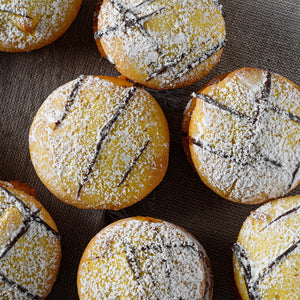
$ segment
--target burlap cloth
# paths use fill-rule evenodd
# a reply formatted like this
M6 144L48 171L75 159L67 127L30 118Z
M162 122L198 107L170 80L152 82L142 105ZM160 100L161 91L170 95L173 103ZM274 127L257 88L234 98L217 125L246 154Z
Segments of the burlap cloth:
M215 281L214 299L236 299L232 285L232 255L231 248L236 239L243 221L256 206L246 206L233 203L223 199L210 190L202 183L185 158L181 144L180 129L183 110L192 92L197 90L213 76L245 66L262 68L285 76L299 85L300 81L299 74L300 0L222 0L225 11L228 43L223 53L221 61L205 79L189 87L171 91L151 92L161 105L167 117L171 134L171 146L168 172L159 187L139 203L119 213L121 217L141 215L159 218L175 223L185 228L195 236L205 248L212 263ZM28 132L34 116L42 103L51 92L62 84L74 79L81 74L92 75L118 75L118 73L98 52L92 35L92 21L96 0L85 0L82 5L79 15L68 31L52 45L29 53L14 54L0 53L0 180L18 180L28 183L36 189L37 196L55 220L61 234L63 255L59 276L48 299L78 299L76 285L77 269L81 255L89 240L106 224L120 216L102 211L82 210L66 205L57 199L45 188L36 175L30 160L28 148ZM300 187L292 194L300 193Z

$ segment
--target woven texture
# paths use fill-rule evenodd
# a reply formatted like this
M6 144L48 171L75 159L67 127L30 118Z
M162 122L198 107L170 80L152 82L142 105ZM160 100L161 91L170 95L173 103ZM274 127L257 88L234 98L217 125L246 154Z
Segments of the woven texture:
M141 215L159 218L182 226L195 236L205 248L212 263L215 283L214 292L214 299L237 299L234 294L232 282L232 257L231 248L236 239L243 221L256 206L248 206L232 203L221 198L205 186L187 162L182 148L180 133L182 114L192 92L196 91L212 77L245 66L261 68L281 74L300 86L299 68L300 30L300 5L299 0L284 1L280 0L267 1L263 0L220 0L224 8L228 42L220 62L206 78L187 88L169 91L150 91L162 107L167 117L171 134L171 144L169 168L164 180L153 192L140 202L117 213L98 210L82 210L66 205L54 197L43 185L38 178L30 161L28 146L28 132L34 116L42 103L54 89L82 74L91 75L120 75L98 52L93 38L92 27L93 12L96 4L96 0L85 0L82 5L79 15L68 31L59 39L48 47L28 53L13 54L0 52L0 180L18 180L29 184L36 189L37 196L54 219L62 236L63 257L59 275L50 295L47 299L78 299L76 285L77 270L80 258L89 240L108 223L121 217ZM299 186L292 194L300 194Z

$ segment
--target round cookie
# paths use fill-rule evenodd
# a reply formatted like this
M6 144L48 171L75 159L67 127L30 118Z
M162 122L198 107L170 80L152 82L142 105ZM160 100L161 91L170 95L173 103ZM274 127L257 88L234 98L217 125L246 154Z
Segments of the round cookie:
M50 95L41 107L34 120L30 130L30 151L32 162L39 177L51 192L62 201L80 208L96 208L117 210L131 205L142 199L160 183L167 170L169 150L169 132L166 119L159 105L149 93L126 80L118 78L97 76L82 76L60 87Z
M121 220L111 224L98 233L90 242L85 250L80 262L77 280L79 299L100 299L183 299L212 300L213 281L212 272L209 261L204 249L194 237L182 228L170 223L152 218L144 217L135 217Z
M94 20L94 36L99 50L103 56L113 63L120 73L132 80L152 89L169 89L187 86L199 80L207 74L220 59L225 42L225 24L221 8L215 0L193 0L185 2L177 0L170 1L144 0L140 1L132 0L101 0L96 9Z
M19 1L13 0L3 0L0 5L0 51L11 52L21 52L34 50L45 46L53 42L63 34L69 27L74 20L78 13L81 5L82 0L41 0L37 1L29 0L23 0Z
M32 189L26 185L22 185L17 182L6 182L0 181L0 270L0 299L44 299L50 292L58 273L61 257L61 252L60 237L57 231L56 225L48 213L44 208L36 199Z
M235 283L242 300L300 299L300 281L299 277L300 259L300 196L295 196L272 201L263 205L251 214L245 221L242 227L237 241L233 247L233 264Z
M236 202L248 204L256 204L280 197L289 192L299 184L300 178L300 89L294 83L279 75L270 72L252 68L243 68L230 73L218 83L209 86L194 96L197 100L189 125L189 137L191 157L194 165L203 182L214 191L223 197Z

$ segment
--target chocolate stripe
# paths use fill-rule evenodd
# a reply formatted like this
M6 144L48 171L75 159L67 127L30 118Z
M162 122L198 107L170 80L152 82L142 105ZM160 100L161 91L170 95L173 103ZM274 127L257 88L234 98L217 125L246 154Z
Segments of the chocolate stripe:
M0 259L1 259L7 254L9 250L13 248L13 247L24 234L26 234L29 229L30 225L30 224L32 221L31 217L30 219L25 220L22 227L20 229L16 236L7 244L0 255Z
M78 94L79 90L82 85L83 81L85 77L84 75L81 75L77 78L72 91L66 103L63 113L61 117L55 124L55 129L61 124L67 115L74 101L74 100Z
M204 144L202 141L194 139L195 138L189 137L188 138L189 142L193 144L194 145L198 146L204 150L216 155L222 158L226 159L230 159L236 163L241 165L244 166L249 165L249 162L247 161L244 162L238 158L225 151L219 149L215 149L212 145L208 144Z
M14 289L19 290L17 291L21 293L25 296L31 299L37 300L41 300L42 298L41 296L34 294L30 292L29 291L29 290L13 281L7 278L4 274L0 272L0 280L5 283L9 285Z
M237 117L240 119L245 119L248 121L253 121L253 118L250 117L233 109L218 102L212 98L207 95L200 93L194 93L193 92L192 97L196 97L199 98L205 102L218 108L223 111L228 112L228 113Z
M239 243L235 243L233 247L233 251L237 258L241 267L248 293L248 295L250 300L259 300L260 298L258 291L258 287L260 282L268 274L278 265L284 261L288 256L290 254L299 246L300 240L299 240L293 244L273 260L263 271L256 280L253 280L250 261L247 255L246 251Z
M192 62L183 69L176 74L172 79L166 82L166 86L167 85L179 78L180 78L187 73L193 69L200 64L208 59L223 48L225 46L226 42L225 38L224 40L218 43L213 47L202 54Z
M244 279L248 294L250 300L254 300L259 299L257 291L253 289L250 285L250 282L252 278L252 271L250 261L246 251L242 246L242 245L237 242L233 246L232 250L236 257L238 261L241 268Z
M110 120L104 125L100 131L99 138L97 142L95 152L93 157L89 164L80 184L79 187L77 194L77 197L79 197L81 191L83 186L85 185L88 180L93 167L95 164L98 156L101 150L103 144L105 140L109 134L112 127L117 120L118 118L129 102L129 101L134 95L136 91L137 88L138 87L134 86L128 89L127 95L123 98L121 102L117 108L114 112Z
M45 222L38 216L37 217L37 213L39 213L39 210L35 212L32 212L29 207L28 207L15 195L7 189L1 186L0 185L0 189L1 189L6 192L9 196L13 198L14 201L22 206L22 207L28 215L28 219L29 217L31 218L36 222L42 225L47 231L52 233L55 237L59 238L60 237L59 233L55 230L49 225Z
M1 7L0 12L8 13L16 15L20 17L26 18L32 20L33 18L25 14L26 13L18 12L8 9L2 8Z
M141 278L141 272L135 253L135 251L132 245L128 243L123 243L125 249L125 253L128 264L130 267L132 271L136 281L141 285L142 285Z
M188 138L189 142L202 148L202 149L218 156L225 159L230 159L236 163L243 166L248 166L248 165L252 166L249 160L252 159L257 161L259 157L259 159L271 164L276 167L282 168L282 164L281 163L264 156L260 153L258 152L253 154L252 156L248 155L244 155L242 159L239 158L223 150L219 149L215 149L212 145L208 144L204 144L202 141L194 139L195 138L189 137Z
M290 184L288 186L287 191L289 191L292 187L295 180L296 176L300 169L300 162L298 162L298 164L296 166L292 175L292 178Z
M152 139L148 139L144 145L139 151L137 156L134 159L131 164L126 171L123 176L119 184L118 183L118 187L120 187L126 179L136 164L136 163L141 156L142 154L148 146L151 140Z
M269 104L269 109L270 109L279 114L287 118L300 124L300 117L299 117L276 106L270 103Z
M111 26L102 28L95 33L94 36L95 39L99 39L103 36L114 32L118 30L126 31L127 29L132 27L136 27L144 37L148 38L154 46L156 51L160 52L159 47L157 43L149 34L145 29L143 25L149 18L165 9L165 7L159 9L147 15L137 16L133 9L139 8L154 0L146 0L142 2L136 6L132 8L125 7L119 2L115 0L110 0L114 8L123 16L122 21L119 25Z
M280 219L296 212L300 209L300 205L296 207L294 207L294 208L287 211L283 214L279 216L273 220L261 229L260 231L262 231L274 223L279 221Z
M255 282L254 287L255 288L257 288L258 285L261 280L268 274L278 265L284 261L288 256L290 254L299 246L300 242L300 240L299 240L293 244L278 256L275 259L275 260L270 263L267 268L264 269L261 275L260 274Z

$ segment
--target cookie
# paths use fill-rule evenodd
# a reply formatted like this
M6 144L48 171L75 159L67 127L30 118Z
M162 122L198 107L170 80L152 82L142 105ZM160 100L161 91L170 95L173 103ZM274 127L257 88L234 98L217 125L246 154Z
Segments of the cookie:
M242 226L238 239L233 248L233 265L235 282L241 299L246 300L300 299L300 281L299 277L300 257L300 196L296 196L272 201L263 205L255 211L251 213Z
M204 249L194 237L182 228L170 223L152 218L144 217L136 217L121 220L111 224L98 233L90 242L85 250L80 262L77 280L79 299L99 299L99 295L103 299L198 299L212 300L213 283L212 272L209 261Z
M270 72L252 68L243 68L230 73L218 83L209 86L193 96L197 99L191 118L189 126L189 139L191 156L194 165L203 182L214 191L223 197L236 202L248 204L256 204L281 197L289 192L299 184L300 178L300 89L293 83L282 76Z
M169 132L167 122L161 108L152 96L144 90L123 79L110 77L92 76L81 76L75 80L68 83L59 88L50 95L37 113L30 130L30 152L32 161L36 171L41 180L56 197L69 204L82 208L93 208L117 210L131 205L142 199L160 183L167 170L169 150Z
M69 27L74 20L78 13L81 5L82 0L50 0L42 0L38 1L26 0L17 1L5 0L0 3L0 51L11 52L21 52L34 50L45 46L53 42L63 34Z
M60 237L58 233L56 225L48 213L40 203L36 200L35 196L29 188L16 182L11 183L0 181L0 204L1 208L0 225L0 299L44 299L49 294L57 275L60 263L61 253Z
M109 0L100 0L96 10L94 20L94 36L99 50L103 56L113 63L119 72L131 80L151 89L169 89L187 86L199 80L210 72L210 71L220 59L225 42L225 24L221 9L217 2L212 0L194 0L183 2L178 0L164 1L145 0L141 1Z

